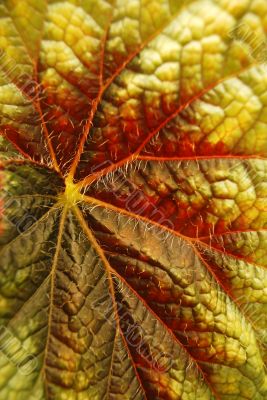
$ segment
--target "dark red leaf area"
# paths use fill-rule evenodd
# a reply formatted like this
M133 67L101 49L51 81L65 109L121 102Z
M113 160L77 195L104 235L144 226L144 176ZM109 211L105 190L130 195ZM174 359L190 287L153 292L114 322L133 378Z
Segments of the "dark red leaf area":
M94 197L134 214L140 215L146 218L147 222L152 221L156 222L170 229L181 233L187 236L192 237L205 236L211 233L222 233L233 228L223 218L219 219L215 225L207 222L207 216L210 212L208 204L200 210L196 208L191 207L185 202L173 200L171 195L161 198L158 196L149 196L140 190L135 190L131 195L119 195L115 194L111 191L105 192L97 192L89 193Z
M203 140L200 144L196 141L192 141L190 137L186 134L182 134L171 140L165 140L165 137L161 140L161 134L158 141L151 141L144 149L142 153L143 156L152 157L161 157L167 160L173 157L180 158L186 157L209 156L217 156L231 154L230 149L226 145L226 144L220 141L215 144L210 143L206 140Z
M22 132L15 129L10 126L5 126L7 127L3 127L2 133L4 137L5 137L12 143L19 153L23 156L31 159L37 162L43 162L47 165L51 165L51 158L44 141L42 140L38 141L33 138L32 141L26 140Z

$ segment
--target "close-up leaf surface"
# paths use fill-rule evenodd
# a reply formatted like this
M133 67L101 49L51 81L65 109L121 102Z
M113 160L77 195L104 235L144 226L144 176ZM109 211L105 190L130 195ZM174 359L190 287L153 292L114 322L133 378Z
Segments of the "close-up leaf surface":
M262 0L0 0L0 383L0 400L267 400L267 232L267 51L267 1Z

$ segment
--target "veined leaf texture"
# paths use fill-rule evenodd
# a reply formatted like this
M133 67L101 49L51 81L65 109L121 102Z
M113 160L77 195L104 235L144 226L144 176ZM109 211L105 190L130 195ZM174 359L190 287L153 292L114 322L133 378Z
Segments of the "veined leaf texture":
M0 150L1 215L0 224L0 400L267 400L266 352L267 340L267 232L267 0L0 0Z

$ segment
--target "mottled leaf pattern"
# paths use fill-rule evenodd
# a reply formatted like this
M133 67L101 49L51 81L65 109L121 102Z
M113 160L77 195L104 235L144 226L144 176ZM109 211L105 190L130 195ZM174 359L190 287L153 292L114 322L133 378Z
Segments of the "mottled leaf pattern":
M267 73L263 49L267 41L267 4L265 0L128 0L2 0L0 6L0 185L0 400L265 400L267 396L267 275L266 271L267 219Z

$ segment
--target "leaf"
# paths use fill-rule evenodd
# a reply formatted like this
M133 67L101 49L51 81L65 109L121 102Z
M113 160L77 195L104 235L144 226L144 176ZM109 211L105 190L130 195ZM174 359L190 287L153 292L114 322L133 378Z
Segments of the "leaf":
M267 163L266 106L267 73L263 55L267 29L266 21L267 7L265 0L244 1L206 0L183 1L165 0L133 1L111 0L2 0L0 7L0 162L1 170L0 279L0 400L100 400L104 399L221 400L264 400L267 395L267 320L266 230L267 226Z

